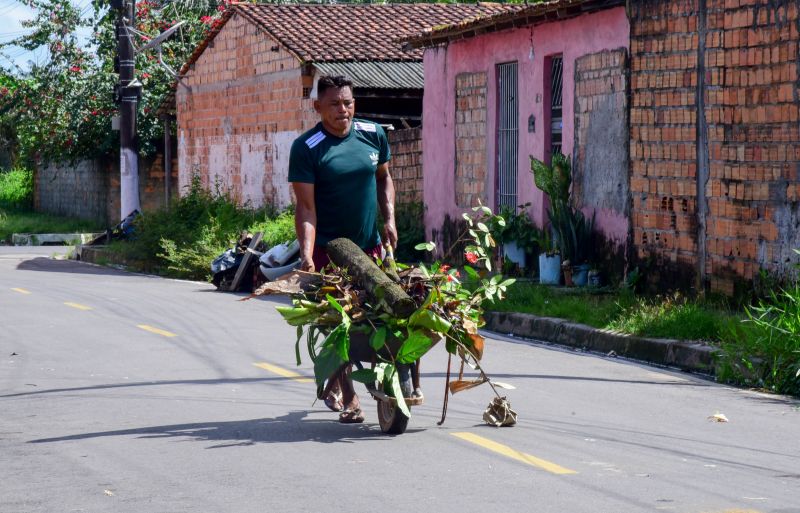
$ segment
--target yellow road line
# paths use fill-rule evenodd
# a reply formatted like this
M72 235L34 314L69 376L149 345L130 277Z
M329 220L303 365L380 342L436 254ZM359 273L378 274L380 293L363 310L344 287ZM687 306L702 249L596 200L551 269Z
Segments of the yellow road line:
M24 294L31 294L31 292L25 289L19 288L12 288L11 290Z
M146 331L161 335L167 337L177 337L177 334L147 325L140 324L142 325L137 325L137 327Z
M75 308L81 310L92 310L92 307L91 307L77 303L69 302L65 302L64 304L70 307Z
M510 447L471 433L465 432L450 433L457 437L502 455L516 460L542 469L555 474L576 474L577 472L560 466L556 464L516 450Z
M266 370L273 373L293 380L301 383L314 382L314 380L310 378L305 377L293 371L264 362L254 363L255 366Z

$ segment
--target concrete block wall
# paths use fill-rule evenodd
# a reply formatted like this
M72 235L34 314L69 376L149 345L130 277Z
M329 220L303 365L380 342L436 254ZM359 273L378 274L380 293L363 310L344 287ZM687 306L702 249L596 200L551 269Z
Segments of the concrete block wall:
M396 196L396 203L422 202L422 127L387 131L392 157L390 163L390 171L395 188Z
M746 287L762 268L781 276L793 272L793 248L800 246L800 214L797 209L800 154L798 75L798 3L792 0L637 0L631 5L631 183L634 243L639 257L650 261L659 281L734 294L738 286Z
M110 227L117 224L121 220L120 205L120 164L117 158L99 158L69 163L42 163L36 166L35 173L34 207L36 211L57 215L92 220ZM139 158L139 187L141 208L145 211L156 210L166 205L163 148L159 150L154 156ZM177 195L177 158L173 158L170 187L172 196Z
M455 107L455 202L457 207L470 207L477 206L479 201L487 205L486 189L487 165L486 142L487 108L487 72L475 72L473 73L461 73L456 76Z

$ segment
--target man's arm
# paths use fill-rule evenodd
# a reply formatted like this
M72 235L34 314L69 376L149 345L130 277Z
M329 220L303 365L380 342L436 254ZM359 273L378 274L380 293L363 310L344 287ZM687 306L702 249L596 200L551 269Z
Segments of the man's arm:
M395 192L393 182L389 170L388 162L379 165L376 172L378 204L384 219L384 227L383 232L384 242L389 242L393 248L397 247L398 236L395 223Z
M297 182L292 182L293 189L295 194L296 200L295 225L296 233L300 246L300 254L301 258L300 269L304 271L315 272L315 267L313 261L313 251L315 242L317 221L316 210L314 196L314 184Z

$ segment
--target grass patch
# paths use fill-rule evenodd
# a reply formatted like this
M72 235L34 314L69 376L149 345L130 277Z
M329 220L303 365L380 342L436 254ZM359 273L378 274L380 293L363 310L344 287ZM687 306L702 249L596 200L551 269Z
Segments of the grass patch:
M509 289L507 299L489 306L488 310L530 313L539 316L563 318L597 328L612 329L620 332L639 336L720 342L730 323L738 320L734 315L715 304L685 300L677 296L665 298L642 298L625 289L614 291L594 291L590 289L558 289L534 283L517 282Z
M0 240L10 242L12 234L17 233L76 233L101 232L106 229L100 223L79 219L55 216L47 214L23 211L0 209Z

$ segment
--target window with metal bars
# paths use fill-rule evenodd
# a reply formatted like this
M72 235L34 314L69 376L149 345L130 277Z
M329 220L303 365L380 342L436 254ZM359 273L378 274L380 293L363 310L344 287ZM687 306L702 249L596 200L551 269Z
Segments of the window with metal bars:
M518 69L517 62L497 64L498 104L497 153L497 171L496 175L497 207L506 206L515 208L517 204L517 182L519 137L518 136Z
M563 116L562 104L563 88L563 58L560 56L551 57L551 76L551 89L550 142L550 152L551 156L562 152L562 138Z

